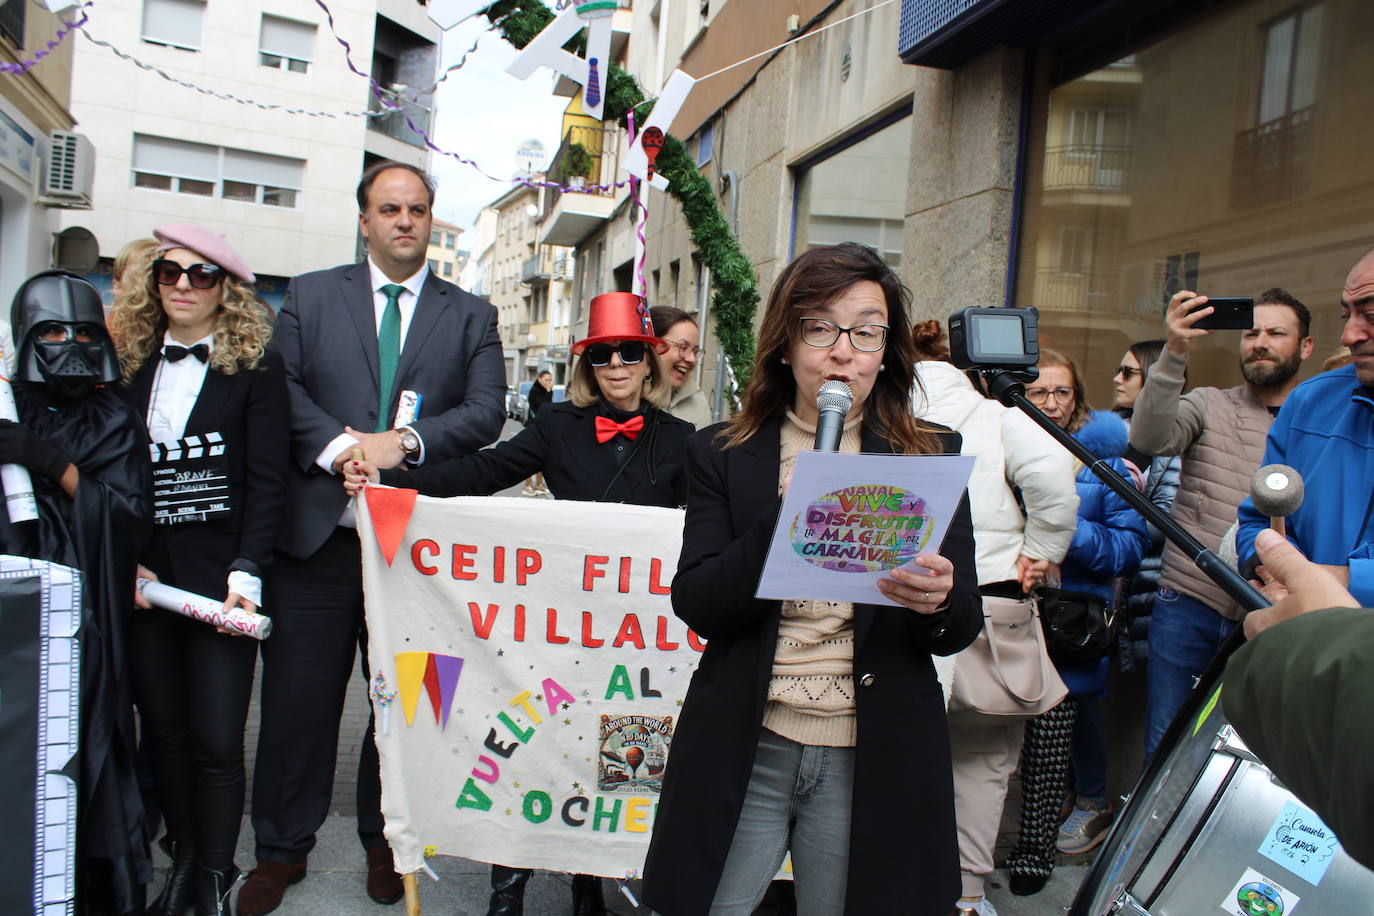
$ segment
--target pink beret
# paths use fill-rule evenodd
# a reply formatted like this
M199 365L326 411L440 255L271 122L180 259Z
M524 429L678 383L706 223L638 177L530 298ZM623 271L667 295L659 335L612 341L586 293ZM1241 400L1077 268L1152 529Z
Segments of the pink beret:
M183 223L162 226L154 229L154 235L160 243L157 250L161 252L176 248L184 248L198 253L243 282L254 283L256 279L244 260L223 235L195 224Z

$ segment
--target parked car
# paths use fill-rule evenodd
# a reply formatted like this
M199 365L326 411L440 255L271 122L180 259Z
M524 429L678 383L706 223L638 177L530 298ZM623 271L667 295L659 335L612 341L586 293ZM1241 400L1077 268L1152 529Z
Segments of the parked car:
M528 410L528 393L533 382L530 381L520 382L516 396L515 409L512 418L525 422L526 417Z
M507 418L514 419L517 415L518 391L514 386L508 386L506 391L505 400L505 413Z

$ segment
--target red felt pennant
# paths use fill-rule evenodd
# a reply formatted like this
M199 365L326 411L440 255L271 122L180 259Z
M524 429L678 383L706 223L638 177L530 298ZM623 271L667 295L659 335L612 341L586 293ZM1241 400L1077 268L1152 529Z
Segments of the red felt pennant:
M423 682L434 712L436 725L440 725L441 703L441 691L438 672L435 659L432 653L428 660Z
M416 498L418 494L416 490L379 487L367 487L363 490L375 534L387 565L391 566L411 516Z

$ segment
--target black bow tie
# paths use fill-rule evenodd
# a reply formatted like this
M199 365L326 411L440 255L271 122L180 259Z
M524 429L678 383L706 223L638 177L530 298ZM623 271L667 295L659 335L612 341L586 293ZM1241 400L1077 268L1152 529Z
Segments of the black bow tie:
M171 362L178 362L190 355L196 357L200 362L204 363L208 360L209 348L206 343L199 343L189 348L176 345L165 345L164 350L164 357Z

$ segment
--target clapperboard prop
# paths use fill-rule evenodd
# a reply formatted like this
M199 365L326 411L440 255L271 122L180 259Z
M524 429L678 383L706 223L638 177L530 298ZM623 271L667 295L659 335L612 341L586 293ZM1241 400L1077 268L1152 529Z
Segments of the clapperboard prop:
M169 443L154 443L150 445L154 488L154 523L162 525L210 521L229 514L231 510L227 472L226 446L220 433L211 432L201 436L191 436Z
M28 558L0 555L0 728L0 771L7 777L0 784L0 822L7 826L6 842L0 845L0 913L66 916L74 912L77 803L76 771L79 729L79 650L76 636L81 620L81 575L71 568Z

